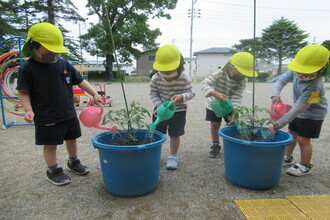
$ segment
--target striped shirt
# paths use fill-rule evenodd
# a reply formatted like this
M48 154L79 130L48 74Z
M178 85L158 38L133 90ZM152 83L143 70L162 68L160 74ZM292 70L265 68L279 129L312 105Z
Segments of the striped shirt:
M186 102L192 99L195 95L192 91L191 79L189 75L185 73L181 74L178 79L169 82L164 79L160 76L158 72L154 74L150 82L150 96L154 106L156 107L160 105L164 102L168 101L175 95L181 94L183 99L183 103L177 103L175 104L176 108L176 112L183 111L185 111L187 106Z
M232 103L235 107L241 104L241 100L243 97L243 92L246 86L246 83L247 79L245 79L239 82L229 78L228 74L222 69L218 71L211 74L201 82L200 86L202 92L207 99L206 102L206 108L212 110L210 103L216 100L215 97L211 96L210 94L213 90L228 96Z

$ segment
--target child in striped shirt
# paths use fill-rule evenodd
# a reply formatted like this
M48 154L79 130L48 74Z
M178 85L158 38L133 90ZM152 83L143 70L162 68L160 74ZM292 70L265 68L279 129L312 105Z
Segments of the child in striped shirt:
M246 77L257 77L258 73L253 71L253 67L254 57L250 53L246 52L238 52L231 57L229 62L222 68L218 71L210 75L201 82L201 90L207 99L206 104L206 120L210 121L211 125L211 129L210 129L212 141L211 151L209 153L210 158L215 158L219 157L221 147L219 143L219 139L218 130L220 129L221 125L222 118L217 117L212 109L210 104L212 101L219 100L225 102L225 98L230 99L234 107L239 105L243 96L243 92L246 86L247 81ZM229 122L228 118L224 118L225 122Z
M153 121L156 121L157 108L164 102L174 100L173 104L176 106L176 111L173 117L158 124L156 130L166 134L168 130L170 141L170 154L167 161L166 169L173 170L177 168L179 160L177 155L180 144L180 137L185 133L184 129L186 121L186 114L187 106L186 102L190 100L194 97L194 93L192 91L191 78L185 73L183 73L184 67L183 69L184 61L179 49L172 45L164 45L157 50L156 55L156 59L152 67L158 72L153 75L150 82L150 96L155 108L153 116Z

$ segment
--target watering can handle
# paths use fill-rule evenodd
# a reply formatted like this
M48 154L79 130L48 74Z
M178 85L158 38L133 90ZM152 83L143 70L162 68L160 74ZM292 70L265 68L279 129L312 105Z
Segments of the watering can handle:
M274 110L277 111L277 106L278 104L282 104L282 100L280 100L279 103L275 103Z
M101 110L99 115L102 115L104 111L104 107L103 107L102 103L96 103L97 104L100 108ZM88 102L87 105L87 106L91 106L92 103L95 103L95 102L96 101L92 100Z
M166 109L167 109L172 105L173 105L174 100L171 100L165 108Z

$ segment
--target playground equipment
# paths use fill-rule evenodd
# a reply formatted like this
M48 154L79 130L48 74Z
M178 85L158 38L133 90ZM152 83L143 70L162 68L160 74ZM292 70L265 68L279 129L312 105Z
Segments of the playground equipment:
M91 99L89 95L82 89L81 89L77 86L73 86L73 88L74 102L76 107L84 105L87 105L88 103Z
M10 52L0 55L0 97L0 101L2 116L2 128L5 129L11 126L20 125L31 125L29 124L17 124L13 121L8 123L6 121L6 116L5 112L15 115L20 116L24 116L25 113L20 104L17 96L17 92L15 89L17 82L19 65L21 65L25 59L22 58L21 47L22 49L22 41L26 39L23 37L13 37L0 42L0 47L11 41L16 41L18 45L18 51L14 51Z
M103 106L104 105L109 105L111 108L112 104L112 99L111 101L110 96L107 96L106 93L106 85L112 84L108 82L106 83L104 83L102 88L101 84L97 83L94 85L98 85L100 89L101 90L97 91L100 96L101 96Z

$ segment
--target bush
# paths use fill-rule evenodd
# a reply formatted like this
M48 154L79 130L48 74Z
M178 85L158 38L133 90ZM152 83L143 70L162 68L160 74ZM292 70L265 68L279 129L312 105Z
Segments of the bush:
M97 81L105 81L105 71L88 71L88 80ZM114 80L112 81L120 81L120 78L119 71L113 71ZM123 73L123 81L125 81L125 76Z

